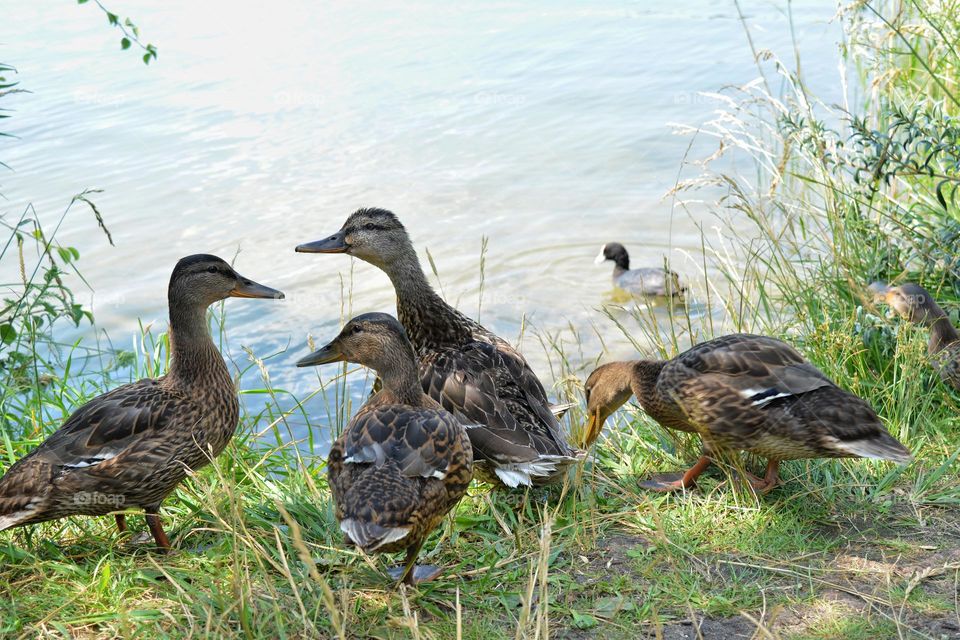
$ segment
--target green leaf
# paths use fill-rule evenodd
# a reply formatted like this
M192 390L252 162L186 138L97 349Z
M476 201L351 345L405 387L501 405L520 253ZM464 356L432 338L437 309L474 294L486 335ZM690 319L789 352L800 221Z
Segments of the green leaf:
M0 325L0 340L4 344L9 344L13 342L16 337L16 331L12 325L8 324Z
M144 64L149 65L151 57L150 53L145 53L142 58L144 63Z
M122 50L126 50L127 49L131 46L131 41L127 38L125 37L121 39L121 46Z
M597 626L598 620L593 616L589 614L581 614L575 611L571 610L571 615L572 613L574 627L582 630L585 629L589 629Z
M937 199L945 211L949 210L948 209L947 201L944 195L944 188L950 183L950 179L944 179L939 182L936 186L935 190Z
M598 599L594 604L594 612L606 618L614 617L619 611L631 611L635 609L634 603L621 596L609 596Z
M108 23L114 26L118 25L119 19L117 15L110 12L107 12Z

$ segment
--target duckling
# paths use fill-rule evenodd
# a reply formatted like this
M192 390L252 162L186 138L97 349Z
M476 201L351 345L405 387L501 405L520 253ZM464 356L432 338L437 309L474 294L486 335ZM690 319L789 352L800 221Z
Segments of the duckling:
M778 467L781 460L826 457L832 458L861 457L884 459L905 465L912 460L911 453L887 432L874 410L862 399L842 389L785 342L769 337L745 334L733 334L704 342L667 361L645 360L604 364L590 375L585 386L589 419L585 441L590 442L597 437L605 419L632 396L636 396L645 412L665 428L700 434L705 450L696 464L684 473L660 475L640 484L654 491L670 491L692 487L699 475L710 465L713 454L744 450L769 459L764 479L748 475L749 482L758 493L770 492L779 482Z
M875 283L870 286L878 299L885 302L900 316L913 323L928 327L929 331L928 351L933 365L944 381L955 389L960 390L960 335L951 323L946 313L937 303L928 291L919 285L908 283L893 288L881 283Z
M394 317L381 313L367 313L351 319L333 341L297 362L300 367L343 361L364 365L378 372L382 388L360 409L331 448L328 460L328 475L340 527L348 542L368 552L394 552L406 549L405 565L391 572L398 580L410 584L435 578L440 568L415 566L422 543L464 495L472 477L472 450L467 432L455 416L421 390L416 355L404 329Z
M642 296L682 296L685 290L680 284L678 274L673 271L668 271L662 268L640 268L630 269L629 256L623 244L612 242L603 245L595 259L595 264L601 264L606 261L611 261L615 264L612 277L613 285L631 294Z
M225 363L210 335L206 315L209 305L229 297L282 299L284 294L239 275L228 263L213 255L197 254L180 259L173 271L168 287L171 362L169 372L160 378L139 380L100 395L76 410L54 434L9 468L0 480L0 530L76 515L102 515L134 507L143 508L152 537L163 551L171 547L159 519L159 505L191 471L205 466L227 446L239 423L239 403L236 389ZM127 530L124 514L115 515L120 532Z
M383 270L392 281L397 295L397 315L414 347L420 361L420 377L424 392L466 424L476 460L475 470L480 478L510 487L550 484L565 477L567 467L583 459L585 453L572 448L561 434L561 426L551 410L544 388L520 352L507 342L446 303L430 286L405 228L391 211L373 208L358 210L349 216L338 232L322 240L298 246L295 251L307 253L343 253L363 260Z

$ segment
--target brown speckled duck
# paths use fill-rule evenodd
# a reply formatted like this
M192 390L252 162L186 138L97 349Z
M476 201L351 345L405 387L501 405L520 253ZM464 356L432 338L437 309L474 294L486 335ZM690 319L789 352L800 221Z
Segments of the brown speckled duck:
M345 253L377 266L390 277L397 295L397 314L419 357L421 382L425 393L439 402L467 426L476 461L475 468L481 478L509 486L550 484L562 479L568 466L582 459L584 454L570 446L565 440L542 385L524 358L513 346L447 304L428 283L406 230L394 214L382 209L361 209L349 216L338 232L322 240L298 246L296 251L310 253Z
M713 452L745 450L769 459L764 479L748 475L749 482L758 493L768 492L778 484L778 464L783 459L861 457L884 459L903 464L912 461L911 453L887 432L874 410L862 399L838 387L787 343L769 337L745 334L733 334L702 343L668 361L645 360L605 364L592 373L585 385L589 417L587 441L595 439L607 417L634 394L646 413L664 427L701 435L705 451L696 464L684 473L660 475L640 485L655 491L671 491L691 487L710 463Z
M328 460L328 475L336 509L336 516L348 542L368 552L406 552L405 565L390 573L407 584L431 579L439 573L439 568L415 565L422 543L465 493L472 477L472 449L465 429L455 417L423 392L419 380L417 358L401 324L389 314L369 313L353 318L332 342L297 362L297 366L310 366L341 361L356 363L375 369L381 379L381 388L357 413L331 448Z
M874 283L871 287L877 298L885 302L900 316L911 322L927 327L929 331L928 350L933 365L944 381L955 389L960 390L960 335L951 323L946 313L937 303L928 291L919 285L909 283L893 287L880 283Z
M161 502L191 470L202 467L224 450L238 426L239 406L236 389L223 359L210 336L205 310L212 304L228 297L261 298L282 298L284 294L240 276L230 265L216 256L200 254L183 258L177 263L169 283L171 363L169 373L157 379L145 379L121 386L90 401L75 411L59 429L34 450L10 467L0 481L0 530L75 515L102 515L130 508L142 508L157 545L166 550L171 546L158 517ZM123 513L115 516L121 533L127 529Z

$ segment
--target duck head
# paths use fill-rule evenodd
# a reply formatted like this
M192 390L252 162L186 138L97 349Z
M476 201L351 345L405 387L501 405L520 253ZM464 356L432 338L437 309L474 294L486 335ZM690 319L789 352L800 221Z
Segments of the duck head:
M323 239L297 246L295 252L310 253L345 253L370 263L382 269L413 252L412 245L406 230L395 214L385 209L373 208L361 208L351 214L337 232Z
M296 365L300 367L313 366L344 361L364 365L381 373L401 366L401 362L409 363L415 369L416 358L411 344L402 326L393 316L383 313L366 313L351 319L343 328L337 337L324 346L297 361Z
M225 261L217 256L206 254L196 254L180 259L172 272L168 290L168 297L172 301L206 307L214 303L229 297L252 298L283 299L285 295L280 291L255 282L239 274Z
M899 286L891 287L879 282L875 282L869 286L874 295L874 302L884 302L899 316L913 323L928 325L945 316L945 312L939 306L927 290L917 284L907 283Z
M583 435L582 448L588 448L598 437L607 418L628 400L633 394L632 386L636 362L631 361L615 362L602 365L591 373L584 386L587 405L588 423Z

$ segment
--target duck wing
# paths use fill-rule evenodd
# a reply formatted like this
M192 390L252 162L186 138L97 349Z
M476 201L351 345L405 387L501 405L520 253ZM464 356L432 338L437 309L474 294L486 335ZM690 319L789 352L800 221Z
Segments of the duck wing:
M466 425L476 458L489 462L500 481L511 487L552 482L558 478L564 467L580 459L582 453L570 447L562 436L559 423L551 410L544 388L521 355L513 348L498 341L474 340L460 347L432 351L421 359L421 379L425 393L439 402Z
M119 387L92 400L75 411L59 429L30 453L12 466L0 480L0 529L38 516L49 493L63 479L76 474L109 482L124 470L173 453L164 449L163 442L150 437L174 422L184 423L199 419L203 412L195 403L160 386L156 380L147 379ZM65 487L76 484L68 481Z
M658 380L658 387L682 379L697 379L705 385L715 384L734 391L752 404L759 406L776 399L804 393L823 387L835 386L833 382L787 343L770 337L747 334L733 334L702 343L681 354L665 366Z
M525 361L515 350L482 341L473 341L459 348L434 351L421 360L421 379L425 393L439 402L469 426L469 434L478 456L495 462L523 462L535 460L543 455L569 455L571 450L560 434L560 426L550 409L544 389Z
M38 447L35 453L58 465L73 468L91 467L130 452L141 441L152 438L173 424L189 426L189 418L200 420L202 409L187 397L163 387L154 379L145 379L118 388L94 399L77 410L60 428Z
M465 492L472 474L472 453L462 425L449 412L429 409L415 410L403 405L384 405L361 411L331 450L328 466L331 485L342 530L354 544L368 550L388 548L394 543L406 544L412 531L414 537L427 532L422 531L433 519L444 514Z
M444 479L451 461L457 457L462 440L463 427L449 412L431 409L412 409L404 405L383 405L358 413L343 437L344 463L382 465L390 459L404 476L413 477Z

